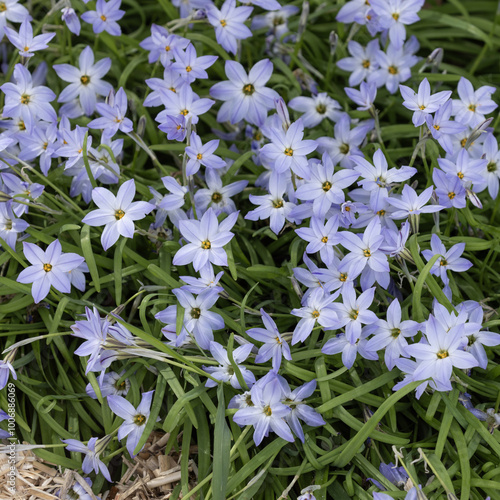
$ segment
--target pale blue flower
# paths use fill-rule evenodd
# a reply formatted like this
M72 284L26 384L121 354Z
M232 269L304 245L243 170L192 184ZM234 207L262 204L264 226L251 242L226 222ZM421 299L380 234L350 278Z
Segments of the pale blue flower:
M213 140L209 141L205 144L202 144L201 139L195 132L192 132L190 136L190 143L185 150L189 159L186 166L186 174L189 176L196 174L202 165L208 168L219 169L225 167L226 162L214 154L219 145L220 140Z
M282 396L282 389L279 381L275 375L268 379L266 384L255 383L250 391L252 405L238 410L233 417L234 422L241 426L250 425L254 425L254 433L253 438L257 447L267 435L272 431L282 438L290 442L294 442L294 438L288 425L283 419L292 410L281 402Z
M373 287L363 292L356 299L356 291L352 288L345 288L342 295L343 303L335 302L331 306L337 314L339 322L338 328L345 326L346 337L347 341L354 345L361 337L363 323L366 325L375 323L378 319L374 312L369 310L374 298L375 288Z
M376 98L377 92L377 88L375 84L371 83L361 82L360 86L360 90L352 88L343 88L349 98L358 106L357 110L362 111L366 111L372 108L374 102Z
M228 60L225 64L225 70L228 81L218 82L210 88L210 95L219 100L225 101L219 110L217 118L219 122L229 121L233 124L239 123L242 119L259 127L263 125L267 117L268 111L274 108L274 101L278 96L277 92L267 87L266 84L273 74L273 63L268 59L263 59L256 63L247 74L243 67L240 63Z
M331 355L335 354L342 353L342 362L346 368L350 369L354 365L358 352L363 358L375 361L378 360L378 355L375 350L371 350L367 347L369 332L368 333L364 327L360 332L359 337L352 344L345 333L338 334L326 342L322 349L323 354Z
M283 377L279 376L279 380L283 391L282 403L290 407L291 411L285 416L285 420L288 424L296 436L304 443L305 438L303 430L299 420L302 420L307 425L317 427L327 424L320 414L311 407L305 404L303 400L309 397L314 393L317 383L315 379L302 385L291 391L288 383Z
M55 35L55 33L49 33L33 36L33 29L29 20L26 17L20 26L18 34L13 28L5 27L5 33L10 42L18 49L21 56L26 58L30 58L35 54L32 52L48 48L48 43Z
M203 370L210 374L213 377L223 382L229 382L234 389L242 389L235 373L234 369L229 360L227 352L219 343L211 341L210 344L210 352L212 356L220 365L216 367L212 366L202 366ZM255 383L255 376L249 369L241 365L249 356L253 348L253 344L249 343L240 346L233 350L232 354L234 362L238 367L244 380L249 388ZM206 387L216 387L218 383L209 378L206 383Z
M93 120L88 124L88 128L99 129L103 129L103 138L109 139L115 135L118 130L127 133L132 132L133 128L133 124L131 120L125 116L127 111L128 106L126 93L123 88L120 88L115 95L112 91L110 94L107 103L97 103L96 106L97 110L101 117Z
M62 440L63 443L67 444L66 450L83 453L85 456L82 466L83 472L87 474L93 470L97 475L100 471L108 482L112 481L107 467L100 459L100 455L109 441L109 436L101 439L94 437L89 440L86 446L82 442L75 439L70 439Z
M248 38L252 36L252 32L244 23L249 17L254 8L245 6L236 7L236 0L225 0L220 10L212 4L207 6L207 16L210 23L214 27L217 41L225 50L233 54L237 53L237 41Z
M406 338L415 336L421 327L420 323L410 320L402 321L401 305L397 299L394 299L387 309L387 315L386 320L379 319L377 322L366 327L367 333L375 335L367 342L367 349L371 351L378 351L384 348L384 359L389 371L394 368L396 360L403 356L407 356L406 351L408 344Z
M118 440L122 440L123 438L127 437L126 447L131 457L135 456L134 451L143 433L150 415L150 411L154 390L142 394L141 401L137 409L123 397L115 395L109 395L106 399L111 410L124 421L118 429Z
M269 128L271 143L267 144L262 147L261 154L263 160L269 162L275 172L279 174L283 174L291 170L297 175L305 179L310 179L310 170L308 166L307 155L311 153L316 149L317 145L316 141L312 140L303 140L304 128L302 121L300 119L290 125L286 132L281 129L273 128Z
M227 266L227 255L223 247L233 238L234 234L230 230L236 222L239 212L235 212L230 215L219 224L217 217L213 209L209 208L205 213L200 221L196 220L181 220L179 223L180 230L183 237L189 242L178 250L174 257L173 262L174 265L184 265L192 263L195 270L198 271L203 267L209 263L221 266Z
M49 245L45 251L36 245L31 243L23 242L23 248L24 254L27 259L32 265L24 269L18 276L17 281L24 284L32 283L32 295L35 303L39 303L48 295L51 286L63 293L70 293L71 287L69 272L77 267L84 262L84 258L74 253L63 253L60 241L56 240Z
M202 349L210 349L210 343L214 340L213 333L214 330L220 330L224 328L224 321L221 315L210 310L219 298L218 290L214 288L208 288L197 296L193 296L190 292L182 288L172 290L184 311L184 316L181 330L176 340L177 347L187 342L192 335ZM172 305L155 315L155 318L163 323L167 324L166 331L169 331L172 325L175 333L178 311L176 305Z
M7 384L10 374L14 380L17 380L17 375L15 370L12 364L8 361L4 360L0 360L0 390L2 390Z
M494 111L499 106L491 99L491 95L497 91L496 87L492 86L482 86L475 91L470 81L461 76L457 89L460 99L453 99L453 111L456 121L474 128L484 121L486 115Z
M124 183L120 186L116 198L108 189L100 187L94 188L92 192L92 199L99 209L92 211L83 218L82 222L91 226L98 226L105 225L101 238L101 243L105 251L109 248L118 240L120 235L129 238L133 238L135 229L134 221L142 219L155 208L152 204L143 201L135 202L132 201L136 193L135 182L132 178Z
M252 204L259 206L245 215L245 219L252 220L262 220L270 218L270 228L275 234L279 234L283 227L287 218L295 205L289 201L284 200L284 195L287 190L288 183L285 176L273 172L270 177L269 182L269 194L257 196L251 194L249 198Z
M304 113L301 117L304 127L308 128L312 128L318 125L326 118L332 121L337 121L341 115L341 106L337 101L328 96L327 92L323 92L310 97L300 96L293 98L288 105L291 109Z
M355 163L354 170L360 174L361 180L357 182L362 188L370 193L370 198L378 201L381 198L387 198L389 194L389 190L393 184L403 182L414 176L417 172L416 168L407 166L403 166L398 169L394 168L388 169L388 164L384 154L381 149L377 149L373 156L373 165L360 156L352 156L351 160Z
M437 111L450 98L452 91L441 91L431 95L431 87L426 77L420 83L417 93L407 86L401 85L399 86L401 94L404 99L403 106L414 112L411 120L416 128L424 124L428 115Z
M198 57L195 48L193 44L189 44L185 49L175 48L174 51L176 62L171 65L171 70L177 72L186 82L191 83L198 79L207 79L208 75L205 70L213 65L218 58L217 56L206 55Z
M413 344L406 347L407 354L417 359L418 365L413 374L413 381L424 380L428 378L432 378L438 391L447 391L452 390L450 380L454 366L460 369L468 369L478 366L478 362L471 353L464 351L464 347L467 343L467 339L463 336L463 327L459 325L446 331L433 315L430 315L425 327L425 338L427 342L422 341L417 344Z
M307 301L303 307L299 309L295 308L290 313L301 318L294 330L292 340L292 345L305 341L310 335L314 327L318 324L325 330L332 330L340 328L342 325L337 314L335 305L333 302L340 292L332 294L326 294L322 288L315 288L308 297Z
M81 52L79 58L79 68L66 64L56 64L53 67L59 77L63 80L70 83L60 94L58 98L58 102L63 103L67 103L79 97L79 102L84 113L88 116L92 115L96 108L97 96L107 96L112 89L112 85L102 80L111 68L111 58L104 58L94 63L94 54L91 47L87 46Z
M258 354L255 359L255 363L262 363L267 361L272 358L272 369L277 372L280 368L283 357L289 361L292 360L290 349L287 343L280 334L276 324L272 318L261 307L260 312L265 328L252 328L246 331L249 336L255 340L265 344L259 348Z
M297 188L296 195L299 200L312 201L313 205L313 212L316 217L324 217L333 204L339 205L345 202L345 195L343 190L349 186L359 178L358 172L345 169L341 169L334 173L334 165L330 156L325 152L322 157L322 162L312 163L310 166L310 178Z
M15 64L13 75L16 83L8 82L3 84L0 88L5 93L5 105L3 109L3 117L18 118L20 117L23 121L27 131L31 134L38 120L43 120L51 123L57 121L57 115L50 103L54 100L56 96L54 92L47 87L40 85L34 85L32 76L28 70L21 64Z
M65 22L67 27L68 27L69 31L77 36L79 36L81 29L81 24L78 16L73 8L69 7L63 7L61 10L62 15L61 16L61 20Z
M435 254L441 256L434 264L431 269L431 274L441 277L442 280L445 285L449 285L449 279L447 273L448 270L456 272L464 272L472 267L472 263L466 259L460 257L463 253L465 249L465 243L459 243L452 246L448 251L441 241L438 235L434 234L431 237L431 250L424 250L422 253L424 257L429 262Z
M119 25L116 21L120 20L125 15L125 11L118 8L121 6L121 0L110 0L107 2L104 0L97 0L95 8L95 11L87 11L81 15L82 20L93 25L93 30L95 34L105 31L113 36L121 36L121 29Z

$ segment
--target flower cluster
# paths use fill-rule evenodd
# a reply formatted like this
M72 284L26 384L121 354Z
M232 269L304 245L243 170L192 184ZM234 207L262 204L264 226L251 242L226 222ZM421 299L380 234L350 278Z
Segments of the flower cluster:
M0 242L17 276L6 289L25 293L29 284L33 303L58 310L41 316L48 329L59 327L66 303L80 308L70 331L80 344L74 351L89 377L86 395L106 406L108 424L133 458L164 409L162 397L148 377L134 378L145 363L154 375L168 380L176 397L187 403L193 399L182 384L192 384L211 413L208 394L216 386L232 392L227 411L233 428L251 426L256 447L275 435L310 452L316 445L306 434L329 424L328 390L331 372L349 373L356 383L369 366L395 377L393 391L416 389L417 400L426 392L446 392L460 386L460 377L488 369L489 348L500 345L500 334L487 330L484 300L467 300L459 288L478 261L473 249L488 250L486 262L493 258L499 231L484 222L493 240L483 240L471 209L492 208L494 222L500 183L500 154L489 116L498 107L492 98L497 88L460 78L456 87L423 74L428 64L438 69L437 55L421 65L419 41L407 32L416 21L424 0L349 0L338 10L337 21L354 25L339 56L336 35L332 33L328 77L333 69L349 83L335 89L302 53L310 3L300 8L273 0L242 1L176 0L166 3L166 12L178 7L180 19L148 26L148 36L129 50L140 53L120 78L111 57L100 57L99 42L114 52L125 25L121 0L99 0L80 15L65 1L54 6L63 22L56 29L101 34L93 46L82 43L51 66L29 67L51 43L57 33L38 32L27 9L14 0L0 1L0 29L15 52L11 80L4 82L0 145ZM98 472L111 481L104 452L114 435L91 437L86 441L64 439L68 451L83 453L83 473ZM381 124L382 109L392 107L405 123L405 147L399 149ZM420 491L403 469L382 463L379 473L414 499ZM0 364L0 390L16 375L15 353L23 344L9 348ZM475 408L467 397L461 396L464 406L493 430L500 422L497 412ZM245 39L261 34L266 43L259 60L244 55ZM126 82L137 64L149 69L150 78L134 75L148 92L144 98ZM319 358L329 372L321 375L295 365L309 356ZM87 499L87 488L74 484L68 495ZM170 367L167 376L160 366L167 361L184 376L181 385ZM299 499L314 499L315 485L303 489ZM194 424L199 407L185 406ZM281 78L290 73L295 79L290 90ZM361 26L365 42L365 46L353 39ZM57 220L66 213L72 223ZM293 74L288 66L299 62Z

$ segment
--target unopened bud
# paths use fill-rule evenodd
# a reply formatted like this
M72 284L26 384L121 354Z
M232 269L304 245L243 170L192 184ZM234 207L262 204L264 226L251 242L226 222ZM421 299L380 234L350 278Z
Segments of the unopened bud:
M142 138L144 137L144 135L146 127L147 120L145 115L143 115L139 118L138 122L137 131L137 135Z
M330 55L333 57L336 51L338 43L338 36L335 31L331 31L329 37L330 51Z
M112 107L114 106L114 100L115 94L113 89L111 89L105 100L105 103Z
M291 281L294 292L295 292L300 300L302 300L303 294L303 293L299 284L297 280L294 276L291 276Z
M468 188L466 188L466 193L468 198L474 206L480 209L484 208L483 207L481 202L478 197L473 191Z
M298 37L300 38L305 30L307 24L307 20L310 10L310 5L308 0L303 1L301 16L299 21L298 32Z
M199 9L193 13L192 18L194 20L201 20L206 19L207 15L205 10L201 9Z
M284 130L287 131L290 126L290 121L289 112L283 98L279 97L278 99L275 99L275 104L276 110L278 115L282 121Z
M492 121L493 117L485 120L475 127L469 136L465 144L464 148L467 150L482 134L486 132L486 130Z
M427 64L433 64L439 66L441 63L443 59L444 52L442 48L437 48L431 52L427 59Z

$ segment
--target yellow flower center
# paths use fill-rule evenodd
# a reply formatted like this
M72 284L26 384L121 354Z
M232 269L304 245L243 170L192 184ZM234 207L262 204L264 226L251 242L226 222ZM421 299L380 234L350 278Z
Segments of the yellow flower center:
M263 412L266 416L270 416L272 415L272 411L270 406L268 404L265 408L264 406Z
M165 45L165 51L168 52L172 49L171 48L168 44L166 47Z
M102 15L101 14L100 19L105 22L107 19L108 18L104 15Z
M399 13L393 13L392 16L394 20L398 21L399 17Z
M273 207L279 209L277 208L282 208L283 206L283 200L277 200L273 201Z
M255 91L255 87L251 84L246 84L243 88L243 93L246 95L252 95Z
M30 100L30 95L26 94L22 94L21 97L21 103L26 105L29 104Z
M203 157L204 156L200 153L198 153L196 157L198 159L196 160L201 160Z
M7 9L7 7L5 3L4 2L0 2L0 12L5 12Z
M201 315L201 310L198 308L192 308L190 314L193 319L199 319Z
M186 70L188 73L192 71L192 70L191 66L187 66L186 69Z
M320 312L318 310L314 310L311 314L313 318L317 319L320 315Z
M437 352L437 357L441 359L445 359L445 358L449 357L449 354L447 350L441 350Z
M426 107L427 106L421 105L419 107L420 110L424 110Z
M349 153L350 147L348 144L344 143L339 147L340 154L341 153L347 155Z
M398 68L397 68L394 66L389 66L388 69L389 73L393 75L398 74Z
M341 282L345 282L347 279L347 273L340 273L339 279Z
M145 416L141 414L137 414L134 418L134 420L133 420L136 425L141 426L147 421L146 416Z
M226 20L220 20L220 23L222 27L226 27L227 25L227 24Z
M375 213L380 216L384 216L386 213L387 212L383 209L380 210Z
M391 330L391 336L395 338L396 338L401 334L401 330L397 328L395 328Z
M369 249L365 249L364 251L363 249L363 255L368 258L371 257L371 253Z
M201 245L202 249L210 249L211 247L211 242L207 240L203 240L205 241L202 241Z
M322 185L322 187L323 191L327 192L331 189L332 185L329 181L325 181Z
M184 109L180 111L180 114L184 115L182 116L187 116L189 113L190 112L186 109Z
M83 85L88 85L86 84L90 83L90 77L87 75L82 75L80 79L80 80Z
M222 194L217 192L213 193L211 198L214 203L219 203L222 199Z
M293 149L289 148L287 148L284 150L284 154L287 156L292 157L293 155Z
M43 270L46 272L50 272L52 270L53 266L51 264L47 263L46 262L43 266Z
M440 262L440 266L447 266L448 264L448 263L445 259L441 259Z
M354 320L356 320L358 318L359 314L359 310L353 310L355 309L351 310L350 314L348 315Z
M433 128L435 128L435 130L440 130L440 126L436 124L437 125L433 125Z
M448 196L450 200L454 199L456 195L455 192L450 192L449 191Z
M472 104L468 106L468 110L469 110L473 112L477 111L476 110L476 105Z
M467 138L464 138L460 141L461 147L465 147L467 140Z
M328 241L328 236L324 236L321 238L321 242L326 244Z
M125 216L125 212L123 210L119 209L120 210L115 211L115 218L116 220L120 220Z
M362 65L365 69L369 68L370 66L370 61L368 60L363 60Z
M318 104L316 108L316 110L319 114L323 114L325 113L327 108L326 107L324 104Z
M458 172L457 175L459 178L460 179L462 180L464 178L464 174L462 172Z

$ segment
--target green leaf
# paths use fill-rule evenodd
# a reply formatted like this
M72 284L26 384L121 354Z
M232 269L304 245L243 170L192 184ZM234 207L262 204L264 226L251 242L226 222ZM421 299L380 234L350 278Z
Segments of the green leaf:
M230 469L230 459L231 433L225 419L225 410L226 408L224 396L224 385L220 383L217 390L218 406L215 423L214 436L213 459L213 473L212 486L213 500L226 500L226 487L228 480Z

